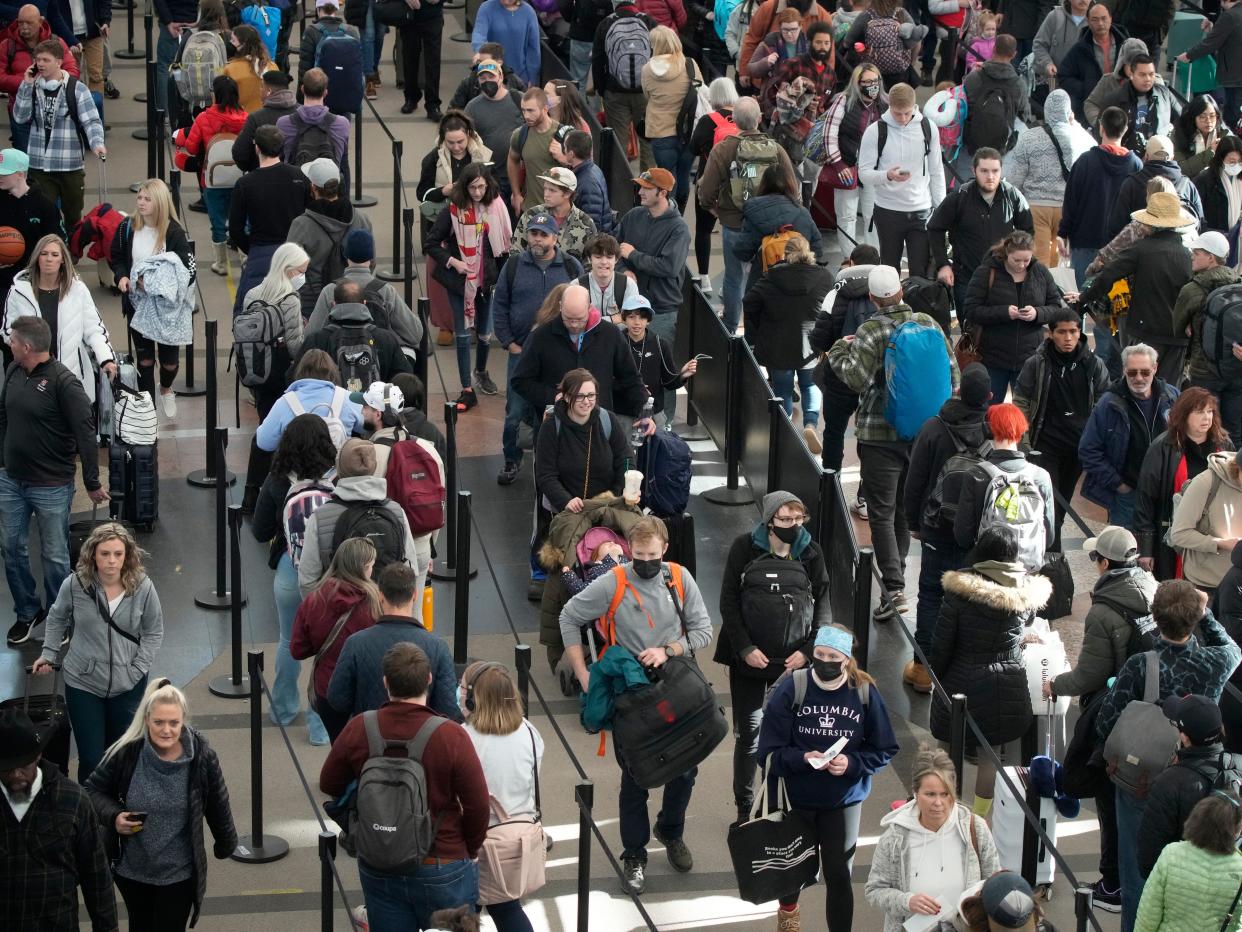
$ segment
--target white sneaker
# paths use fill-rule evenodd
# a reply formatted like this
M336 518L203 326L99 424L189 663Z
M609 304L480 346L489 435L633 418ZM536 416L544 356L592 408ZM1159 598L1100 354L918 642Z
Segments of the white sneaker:
M861 521L869 521L869 515L866 501L860 496L852 507L852 511Z
M700 290L706 295L711 295L713 291L711 280L709 276L704 275L700 277L699 281L700 283Z
M177 415L177 408L175 392L161 393L163 409L165 414L168 419L175 419Z
M368 932L370 927L368 922L367 907L364 905L360 905L353 908L353 919L358 928L364 932Z

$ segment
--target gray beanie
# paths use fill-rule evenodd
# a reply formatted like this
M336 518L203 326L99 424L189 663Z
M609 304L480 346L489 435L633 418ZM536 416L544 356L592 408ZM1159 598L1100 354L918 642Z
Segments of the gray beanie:
M775 491L763 496L761 511L763 525L769 524L782 507L789 504L797 504L806 510L804 503L795 494L785 491Z

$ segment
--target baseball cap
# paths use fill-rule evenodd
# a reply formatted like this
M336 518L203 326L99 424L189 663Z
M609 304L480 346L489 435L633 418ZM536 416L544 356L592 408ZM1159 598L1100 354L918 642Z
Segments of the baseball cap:
M376 468L376 456L373 444L369 441L358 438L351 438L345 442L338 455L337 462L337 472L338 478L344 478L373 475Z
M548 170L546 174L537 176L539 180L553 184L567 189L571 192L575 192L577 187L577 180L573 171L564 167L557 166Z
M1205 696L1192 694L1184 696L1170 696L1163 701L1162 709L1166 717L1171 721L1196 744L1206 744L1219 737L1222 729L1222 718L1219 706Z
M534 215L529 222L527 226L528 231L537 230L553 235L557 235L560 230L555 220L550 214L541 212Z
M1191 244L1190 249L1204 251L1223 260L1227 260L1229 253L1229 245L1225 236L1217 231L1208 231L1199 235Z
M0 710L0 758L0 771L7 771L27 766L39 758L43 750L40 733L26 713L19 709Z
M330 182L334 180L339 182L341 177L340 168L333 160L322 156L303 165L301 169L312 185L318 188L323 188Z
M1154 135L1148 139L1145 149L1145 157L1148 159L1159 159L1168 160L1172 158L1174 150L1171 140L1167 137L1159 135Z
M654 314L650 301L644 296L640 294L633 294L625 297L623 301L621 310L623 316L632 311L637 311L649 321L654 320Z
M347 234L344 244L344 255L347 260L353 262L368 262L374 259L375 254L373 234L369 231L362 229L354 229Z
M287 73L277 70L269 70L263 74L262 81L266 84L283 89L288 87L292 81L292 77Z
M895 268L885 265L876 265L868 275L868 290L872 296L880 298L889 298L901 292L901 285L899 273Z
M400 412L404 407L404 394L396 385L380 381L372 382L365 392L352 392L349 397L350 401L356 404L367 406L380 411L389 408L395 412Z
M494 74L499 78L503 76L502 68L500 64L494 60L490 59L485 59L480 61L477 67L476 71L480 76L485 72L490 72Z
M14 148L0 149L0 175L9 175L21 172L27 172L29 168L29 158L26 153Z
M985 881L980 892L983 907L988 919L993 923L1003 928L1012 929L1022 928L1030 919L1036 908L1031 887L1021 875L1011 871L1003 871L993 875Z
M1122 562L1134 559L1138 556L1138 546L1136 538L1128 529L1117 526L1106 526L1098 536L1086 539L1081 548L1088 553L1094 552L1107 559L1118 562Z
M635 183L644 188L662 190L670 193L674 188L676 184L674 175L666 169L655 168L643 172L637 177L633 179Z

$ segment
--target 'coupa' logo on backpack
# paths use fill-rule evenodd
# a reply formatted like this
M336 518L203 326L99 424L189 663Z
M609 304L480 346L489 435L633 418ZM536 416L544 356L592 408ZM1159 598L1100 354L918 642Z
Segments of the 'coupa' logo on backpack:
M397 832L397 826L389 826L381 825L377 823L372 823L372 830L393 833Z

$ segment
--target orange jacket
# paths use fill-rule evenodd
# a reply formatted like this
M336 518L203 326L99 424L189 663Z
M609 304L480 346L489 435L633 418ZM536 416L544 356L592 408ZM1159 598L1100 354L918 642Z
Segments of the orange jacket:
M739 79L744 86L751 83L746 66L750 61L758 44L771 32L775 29L776 16L788 6L787 0L766 0L755 9L747 32L744 38L738 58ZM831 24L831 14L817 3L812 0L808 12L801 17L804 34L814 22L822 21Z

